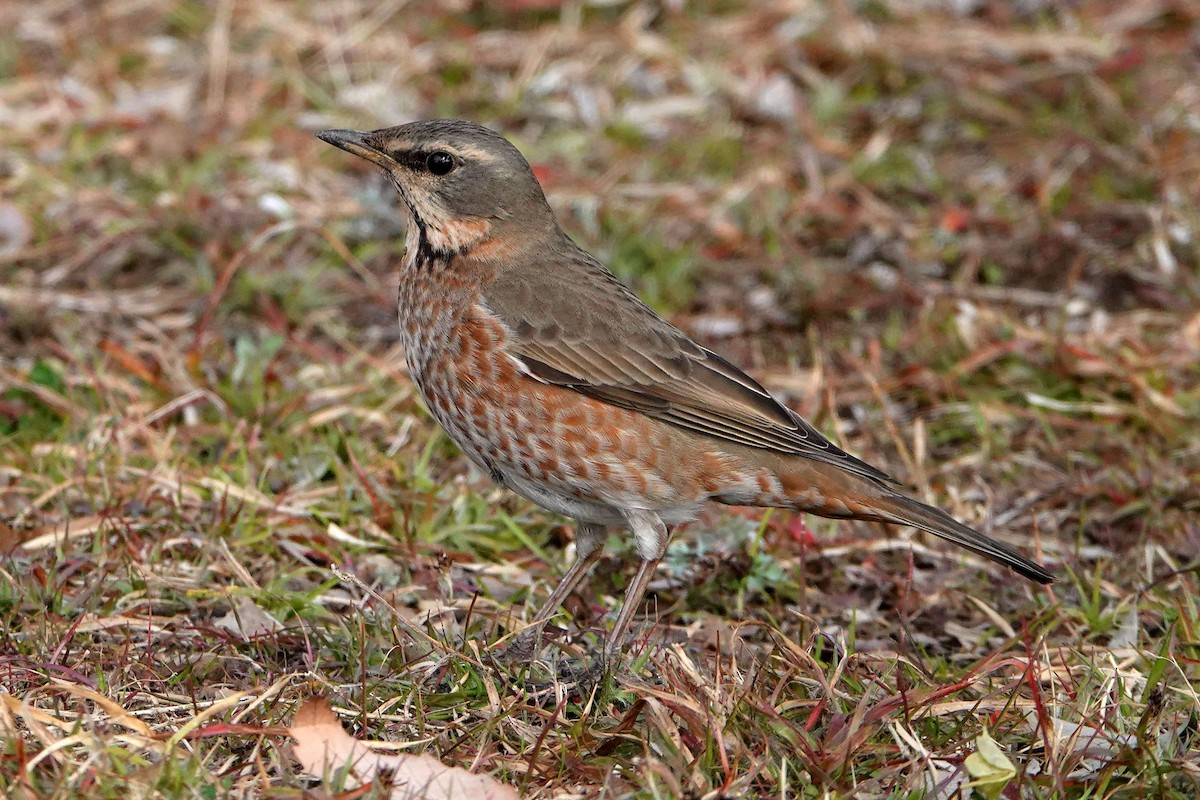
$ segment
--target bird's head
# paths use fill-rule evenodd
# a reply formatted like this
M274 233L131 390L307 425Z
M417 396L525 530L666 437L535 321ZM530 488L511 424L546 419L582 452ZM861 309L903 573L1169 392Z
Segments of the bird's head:
M328 130L317 133L318 138L380 166L395 183L409 212L409 226L415 226L415 244L429 255L442 256L468 254L483 257L516 247L518 242L537 240L540 234L554 235L559 229L541 187L521 153L507 140L490 129L463 120L428 120L370 132Z

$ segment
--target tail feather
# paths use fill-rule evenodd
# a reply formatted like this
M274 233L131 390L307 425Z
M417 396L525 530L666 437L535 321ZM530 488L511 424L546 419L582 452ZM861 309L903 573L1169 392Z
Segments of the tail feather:
M872 500L872 511L878 512L881 520L908 525L928 532L1009 567L1026 578L1042 584L1053 583L1054 577L1046 568L1027 558L1006 545L959 522L944 512L907 496L890 493Z

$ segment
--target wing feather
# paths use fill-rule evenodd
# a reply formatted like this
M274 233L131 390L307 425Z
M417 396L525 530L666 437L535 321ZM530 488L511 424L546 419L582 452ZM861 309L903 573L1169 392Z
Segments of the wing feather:
M887 474L841 450L803 419L777 401L759 383L724 358L700 346L645 305L596 260L572 245L573 250L557 263L530 266L484 287L484 304L511 332L512 355L521 360L535 379L562 386L619 407L637 411L679 427L736 444L822 461L878 482L894 482Z

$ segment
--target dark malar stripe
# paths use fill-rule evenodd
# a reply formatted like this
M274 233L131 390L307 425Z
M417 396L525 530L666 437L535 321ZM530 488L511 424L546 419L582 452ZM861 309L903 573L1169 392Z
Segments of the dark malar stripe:
M452 252L435 248L430 243L426 223L414 211L412 218L418 229L417 254L414 264L419 267L431 266L435 262L447 262L453 254Z

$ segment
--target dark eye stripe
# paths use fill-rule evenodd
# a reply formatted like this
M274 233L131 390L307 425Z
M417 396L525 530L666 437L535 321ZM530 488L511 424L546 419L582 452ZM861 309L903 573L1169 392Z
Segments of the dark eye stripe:
M393 156L397 162L408 168L416 170L423 170L428 156L427 152L415 150L403 150L395 153Z
M437 150L422 150L408 149L406 150L397 150L391 154L392 158L400 164L410 169L421 172L428 172L428 157Z

